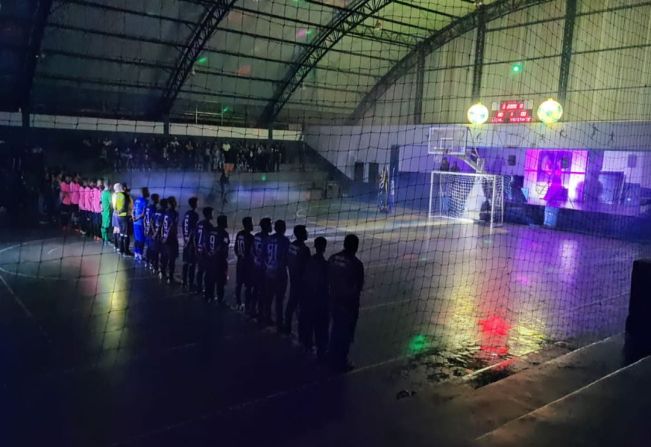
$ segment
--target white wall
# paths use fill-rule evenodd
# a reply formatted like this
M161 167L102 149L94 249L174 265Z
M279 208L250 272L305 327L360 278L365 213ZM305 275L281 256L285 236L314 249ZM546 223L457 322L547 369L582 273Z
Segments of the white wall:
M651 122L584 122L582 123L559 123L548 127L540 123L473 126L456 126L452 125L448 127L468 129L471 146L491 148L498 152L487 163L488 168L501 157L504 161L504 174L515 173L523 168L524 158L524 150L531 148L570 149L595 149L611 151L651 151ZM429 125L413 126L380 125L375 126L309 126L304 133L306 142L350 178L353 178L354 162L359 161L366 162L389 163L389 148L396 143L407 155L402 158L410 159L409 166L421 166L421 173L431 170L433 156L427 154ZM506 161L509 154L516 154L517 166L508 167ZM644 164L650 168L647 172L651 172L651 165Z
M62 129L91 131L114 132L160 134L164 134L164 124L159 122L124 120L66 116L42 115L30 115L30 127L37 128ZM170 134L182 136L200 136L222 138L251 139L268 139L268 129L260 129L229 127L180 123L170 123ZM0 112L0 126L17 127L22 126L22 117L21 113ZM302 132L296 130L274 130L273 134L274 140L295 141L301 140Z

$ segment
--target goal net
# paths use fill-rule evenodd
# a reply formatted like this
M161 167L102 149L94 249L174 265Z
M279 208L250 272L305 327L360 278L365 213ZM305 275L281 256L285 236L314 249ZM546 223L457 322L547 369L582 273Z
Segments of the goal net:
M504 214L504 177L500 175L438 171L432 171L430 189L429 217L483 222L492 226L498 226L503 224Z

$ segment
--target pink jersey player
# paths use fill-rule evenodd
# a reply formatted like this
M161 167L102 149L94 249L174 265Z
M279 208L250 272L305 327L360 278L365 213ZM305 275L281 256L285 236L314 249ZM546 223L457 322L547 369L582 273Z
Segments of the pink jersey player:
M70 198L70 202L73 206L75 205L79 205L80 186L76 181L72 181L69 186Z
M59 185L60 189L60 196L61 204L65 206L69 206L71 204L70 195L70 184L64 181L61 181Z
M92 190L92 209L94 213L101 213L101 196L102 190L101 188L96 186Z

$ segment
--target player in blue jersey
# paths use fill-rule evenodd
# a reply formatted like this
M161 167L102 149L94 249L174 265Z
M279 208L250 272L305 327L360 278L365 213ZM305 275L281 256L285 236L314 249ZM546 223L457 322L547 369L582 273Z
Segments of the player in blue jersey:
M296 225L294 229L295 240L290 244L288 254L288 264L290 284L290 292L285 312L284 325L284 332L289 335L292 330L292 322L294 314L298 308L300 313L300 308L304 294L304 269L311 255L310 249L304 244L308 237L307 231L305 225ZM300 318L299 320L299 337L301 332Z
M159 203L159 194L152 194L149 203L145 209L143 217L143 228L144 232L146 249L145 257L146 266L151 267L154 258L153 243L153 218Z
M162 234L163 220L168 204L167 199L161 199L153 217L152 226L152 250L153 258L151 261L151 267L153 272L162 278L161 263L162 265L161 259L164 255L162 251L162 244L161 240Z
M145 212L148 206L149 192L148 188L145 187L141 189L141 195L135 201L133 211L134 245L135 261L142 261L143 257L145 242L145 227L144 222Z
M172 196L167 199L168 204L167 209L164 214L161 235L162 251L164 255L161 267L162 279L166 280L168 284L173 284L176 259L178 258L179 249L178 242L178 213L176 210L176 199Z
M359 240L357 236L350 234L345 237L344 244L344 250L330 257L328 269L329 290L332 306L332 325L330 339L330 357L333 367L339 371L347 371L353 368L348 359L350 346L353 341L359 314L360 298L364 283L364 268L362 262L355 256L359 246Z
M306 353L310 353L315 343L317 350L317 358L321 361L325 360L328 341L328 332L330 323L329 308L328 279L328 262L324 256L328 241L322 237L317 237L314 242L315 254L310 258L305 267L304 278L304 298L300 305L299 324L300 341Z
M191 197L188 202L190 209L185 214L182 223L182 234L184 243L183 254L182 281L183 289L194 288L194 283L196 267L196 252L195 233L197 224L199 220L199 216L196 211L198 200L196 197Z
M217 225L209 231L206 246L205 258L206 260L206 275L204 296L207 302L212 302L215 298L215 285L216 287L216 296L218 304L223 304L224 298L224 290L227 278L228 262L228 253L230 242L229 235L227 231L227 217L221 214L217 219Z
M252 303L251 299L252 291L253 249L254 236L252 235L253 227L253 222L251 217L246 217L242 219L243 229L237 233L234 248L237 257L236 274L236 288L235 292L236 304L240 309L242 305L241 294L242 287L245 286L245 310L248 315L252 315L252 311L251 307Z
M265 321L270 322L271 306L275 307L275 319L278 332L282 333L284 328L284 303L287 286L287 263L290 240L285 236L286 226L284 220L277 220L274 225L274 234L268 238L267 245L267 253L265 265L266 298L264 308Z
M252 308L255 316L257 316L261 324L270 324L270 315L266 320L263 310L266 297L265 288L265 267L267 251L267 244L272 228L271 218L262 218L259 223L260 231L254 236L253 253L254 266L253 271L253 279Z
M199 294L204 292L205 286L206 258L206 247L208 235L212 229L213 209L212 207L205 207L202 211L204 218L197 225L195 231L195 242L197 266L196 285L196 292Z

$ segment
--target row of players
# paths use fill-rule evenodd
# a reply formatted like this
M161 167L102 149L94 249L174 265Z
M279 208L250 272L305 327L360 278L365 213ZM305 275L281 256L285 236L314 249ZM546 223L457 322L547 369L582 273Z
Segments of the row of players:
M237 233L233 246L237 260L235 296L237 306L264 326L276 325L279 333L291 334L293 320L297 316L299 341L307 352L316 347L318 359L325 359L326 353L337 369L349 369L348 354L358 320L360 297L364 281L364 265L356 256L360 240L353 234L346 236L343 250L326 260L324 256L328 241L321 236L314 240L314 256L306 244L308 234L305 225L295 225L293 243L286 236L286 223L279 219L272 225L271 219L265 217L259 222L260 230L255 236L252 217L245 217L242 221L243 229ZM173 283L175 266L179 253L178 228L180 224L183 243L182 255L183 265L181 279L184 288L203 295L207 302L224 303L224 291L228 275L228 260L231 243L226 215L219 215L213 225L213 207L203 207L201 219L197 211L199 201L194 197L188 200L189 209L180 220L175 197L160 198L158 194L149 194L148 188L142 188L140 196L133 202L122 184L115 184L112 199L112 216L114 243L120 252L129 256L130 234L134 236L135 258L168 283ZM289 285L289 299L285 300Z

